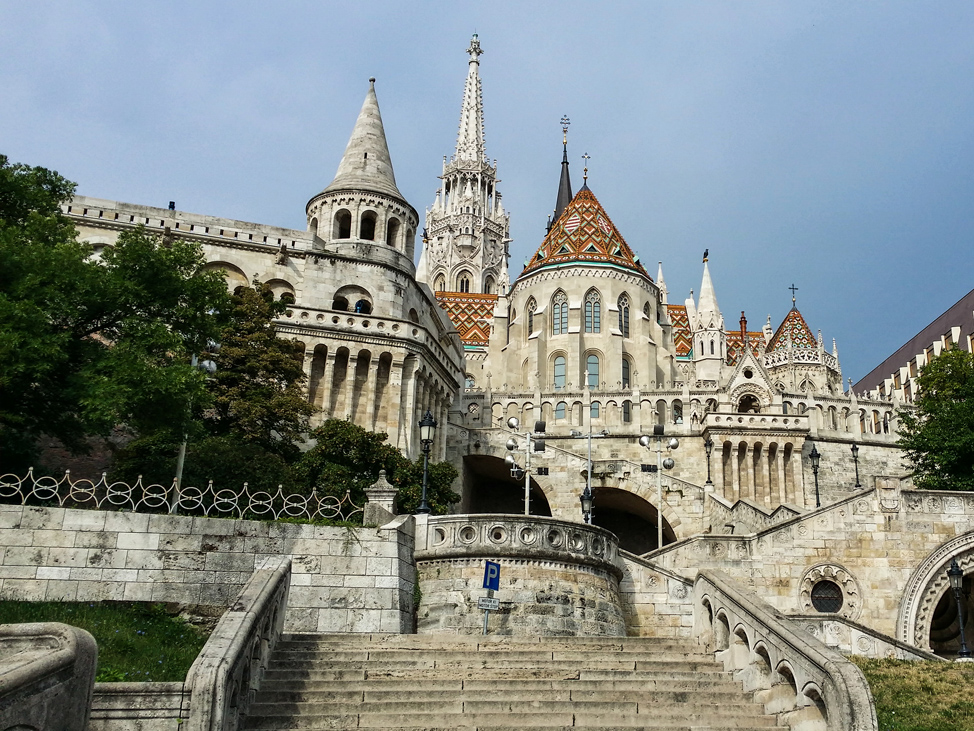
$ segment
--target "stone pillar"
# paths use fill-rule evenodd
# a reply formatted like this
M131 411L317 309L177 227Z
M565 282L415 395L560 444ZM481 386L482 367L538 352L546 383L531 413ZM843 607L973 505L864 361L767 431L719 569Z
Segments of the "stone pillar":
M738 500L741 496L740 471L740 456L739 445L733 445L730 452L732 471L732 494L728 497L732 502Z
M399 446L401 441L399 437L401 404L403 396L403 385L402 381L404 361L394 360L390 363L389 378L384 399L387 401L385 423L378 426L390 435L390 443Z
M749 443L746 450L745 455L747 479L748 483L747 490L747 497L753 500L758 500L757 489L755 463L755 449L754 445Z
M364 508L363 525L383 525L397 515L396 500L399 489L387 482L385 470L380 470L377 481L365 489L367 502Z
M776 466L778 490L778 500L779 504L788 502L786 492L785 468L784 461L784 444L779 443L776 453Z
M379 355L372 355L370 358L369 367L366 375L368 380L363 384L361 397L364 404L363 424L365 428L371 431L375 431L375 405L378 388L378 373Z
M398 421L400 426L399 431L398 447L410 458L414 458L414 422L415 406L417 395L417 388L416 359L414 357L402 363L402 373L403 381L400 391L401 400L400 400Z

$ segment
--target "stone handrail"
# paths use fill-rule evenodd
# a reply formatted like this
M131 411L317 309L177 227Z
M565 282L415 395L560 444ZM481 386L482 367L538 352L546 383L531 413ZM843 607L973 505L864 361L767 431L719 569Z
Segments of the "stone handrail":
M0 728L33 729L57 729L65 731L85 731L90 713L97 660L97 648L94 638L86 631L60 623L0 624Z
M718 571L700 571L694 585L694 633L714 650L718 659L744 683L745 690L754 692L755 701L764 703L766 712L778 715L780 725L820 731L877 731L878 726L870 688L860 670L840 654L805 632L762 600Z
M190 691L190 710L186 731L235 731L248 710L274 647L283 630L291 572L290 557L282 557L266 567L256 571L219 622L188 673L187 686Z

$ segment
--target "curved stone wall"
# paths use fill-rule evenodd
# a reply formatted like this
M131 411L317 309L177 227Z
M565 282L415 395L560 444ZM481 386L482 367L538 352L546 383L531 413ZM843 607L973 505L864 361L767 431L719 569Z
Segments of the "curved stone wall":
M416 558L422 596L418 608L417 631L422 634L450 633L479 634L483 628L483 613L476 601L488 594L482 587L486 560L500 563L499 610L490 612L489 634L564 636L625 636L625 622L618 584L623 572L619 565L617 537L600 527L533 516L497 515L453 515L428 518L425 543L419 535Z

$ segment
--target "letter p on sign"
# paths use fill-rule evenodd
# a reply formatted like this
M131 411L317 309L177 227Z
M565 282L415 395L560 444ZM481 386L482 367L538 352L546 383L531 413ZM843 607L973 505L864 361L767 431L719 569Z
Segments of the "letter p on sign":
M500 564L486 560L483 588L497 591L499 587Z

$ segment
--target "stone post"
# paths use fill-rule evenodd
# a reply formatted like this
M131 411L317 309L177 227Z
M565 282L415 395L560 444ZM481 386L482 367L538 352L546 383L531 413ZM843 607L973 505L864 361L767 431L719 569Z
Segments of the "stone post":
M365 489L367 500L364 510L363 525L383 525L388 522L396 515L396 500L398 489L387 481L385 470L380 470L377 481Z

